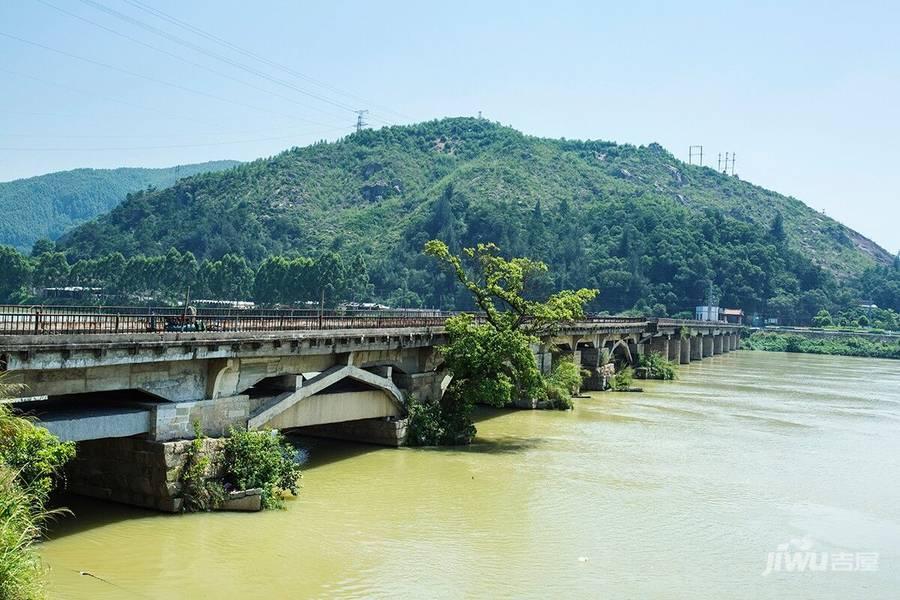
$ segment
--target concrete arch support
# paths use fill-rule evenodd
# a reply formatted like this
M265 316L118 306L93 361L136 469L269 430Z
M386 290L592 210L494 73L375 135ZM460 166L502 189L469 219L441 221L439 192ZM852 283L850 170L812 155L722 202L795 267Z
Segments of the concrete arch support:
M390 414L359 415L355 418L368 418L376 416L398 416L405 411L405 403L402 393L391 380L351 365L339 365L325 371L305 383L298 390L280 395L268 404L260 408L248 421L248 428L255 429L274 423L280 415L296 405L344 379L349 378L376 388L369 393L357 392L367 400L378 400L380 392L387 397L392 407L382 407L378 412L386 412ZM342 414L341 420L353 420L354 415ZM300 426L320 423L294 423L289 426Z

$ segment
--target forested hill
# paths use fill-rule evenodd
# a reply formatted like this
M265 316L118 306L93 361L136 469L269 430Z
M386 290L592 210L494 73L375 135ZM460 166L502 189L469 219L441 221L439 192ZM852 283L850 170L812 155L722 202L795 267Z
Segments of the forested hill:
M110 213L65 235L59 242L70 261L119 251L126 255L163 254L173 247L202 259L238 253L255 265L271 254L314 256L328 249L347 257L364 256L376 298L398 304L461 305L453 286L420 251L430 237L444 238L454 249L484 241L495 241L505 253L542 259L552 266L546 287L590 286L602 290L596 308L619 310L634 307L671 313L687 309L704 297L711 280L722 303L770 313L807 312L838 303L851 303L868 292L858 283L866 270L881 265L891 270L892 257L873 242L797 201L707 168L685 165L656 143L643 148L606 142L540 139L485 120L454 118L414 125L362 131L338 141L294 149L220 173L197 175L162 191L133 195Z
M0 242L27 251L38 238L55 239L69 229L107 212L125 199L126 194L152 186L158 188L168 187L181 178L204 172L219 171L240 164L235 161L217 161L158 169L136 168L98 169L78 169L0 183L0 214L4 215L0 223Z

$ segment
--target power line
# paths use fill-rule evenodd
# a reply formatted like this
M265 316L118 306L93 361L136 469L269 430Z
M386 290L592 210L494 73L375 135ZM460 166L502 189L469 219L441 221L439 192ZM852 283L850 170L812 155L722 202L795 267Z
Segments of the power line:
M222 141L203 143L139 146L93 147L0 147L0 151L47 152L82 152L105 151L121 151L161 149L172 149L231 145L288 139L295 137L300 134L285 136L276 136L260 138L239 140ZM308 135L317 135L340 130L346 131L350 127L341 127L329 130L304 132Z
M117 36L124 38L132 42L168 56L184 63L204 70L262 92L313 110L319 109L300 102L295 99L260 87L207 66L187 59L179 55L148 43L67 10L53 4L46 0L38 0L42 4ZM312 124L325 125L324 123L308 119L302 119Z
M311 77L286 66L230 42L220 37L205 31L158 9L147 5L137 0L123 0L127 3L139 9L194 33L215 42L243 55L285 72L305 81L352 99L377 106L356 95ZM386 111L405 119L412 119L406 115L386 107L381 107Z
M196 118L195 116L183 115L160 110L155 107L140 105L114 96L110 96L99 94L93 91L88 91L41 78L28 74L7 70L0 67L0 72L15 76L32 80L40 83L44 85L55 87L79 94L89 96L96 97L148 112L153 112L165 117L186 120L193 122L203 122L217 127L221 124ZM56 116L72 116L76 113L57 113ZM48 116L47 114L39 115L36 116Z
M294 115L286 114L208 93L181 85L138 73L100 61L77 55L7 33L0 31L0 36L5 37L55 53L128 75L191 93L251 109L287 117L291 119L308 121L308 119Z
M259 70L236 61L217 53L213 52L173 34L97 2L93 0L81 0L81 2L162 37L219 61L276 84L317 100L351 112L355 111L355 107L328 98L293 85L289 82L269 75ZM326 110L316 107L308 106L314 110L329 114Z

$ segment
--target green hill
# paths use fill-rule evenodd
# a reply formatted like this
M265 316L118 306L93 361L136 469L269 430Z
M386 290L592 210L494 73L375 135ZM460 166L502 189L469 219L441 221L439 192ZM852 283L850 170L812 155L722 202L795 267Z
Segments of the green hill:
M30 250L33 243L42 238L54 240L71 228L107 212L125 199L126 194L152 186L156 188L168 187L179 179L203 172L220 171L240 164L235 161L216 161L158 169L134 168L102 169L79 169L0 183L0 213L5 217L0 223L0 244L10 245L25 251Z
M58 243L72 261L119 251L125 255L166 253L171 247L191 252L199 259L239 253L255 265L271 254L315 255L326 250L365 258L376 298L404 304L460 306L465 300L421 253L422 244L431 237L445 238L453 248L494 240L506 253L536 257L551 264L552 278L540 283L545 287L588 286L602 289L597 308L616 310L634 307L670 313L688 309L704 298L711 280L722 303L796 319L823 306L848 305L867 292L857 282L876 266L891 270L892 256L868 239L796 200L703 167L685 165L657 144L641 147L606 142L541 139L481 119L453 118L414 125L362 131L335 142L297 148L223 172L193 176L161 191L134 194L111 212L66 234Z

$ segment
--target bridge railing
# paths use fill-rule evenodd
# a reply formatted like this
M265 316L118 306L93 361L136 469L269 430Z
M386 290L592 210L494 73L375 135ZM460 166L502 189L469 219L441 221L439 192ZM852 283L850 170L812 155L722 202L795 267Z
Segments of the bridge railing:
M438 327L443 325L446 319L459 313L433 310L373 310L347 309L320 311L313 309L230 309L201 307L187 312L183 307L155 307L111 306L97 307L0 305L0 335L125 334L204 331L217 332L288 331L419 327ZM649 323L669 326L711 324L706 322L665 319L586 315L577 324L642 326Z
M0 306L0 335L124 334L209 331L217 332L288 331L415 327L431 327L443 325L449 314L436 311L425 312L348 310L321 312L307 309L283 310L200 309L188 314L183 308L159 307L82 307L60 306L7 306Z

